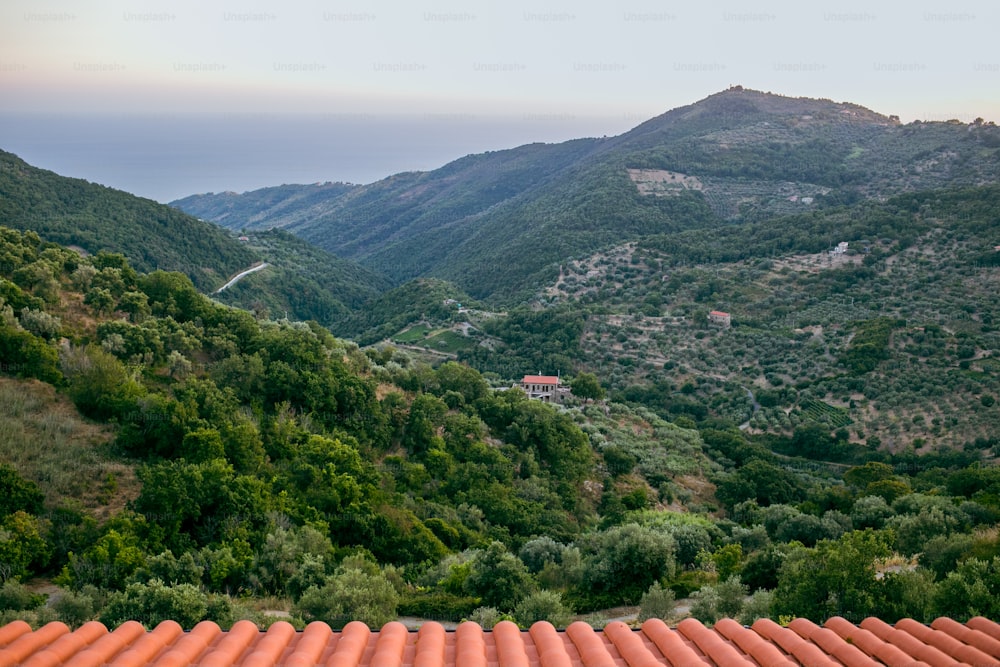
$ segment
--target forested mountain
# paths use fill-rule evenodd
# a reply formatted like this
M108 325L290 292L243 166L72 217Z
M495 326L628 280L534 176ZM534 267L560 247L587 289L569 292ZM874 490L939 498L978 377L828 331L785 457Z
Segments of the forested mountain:
M992 182L999 167L1000 129L985 123L912 123L907 125L855 105L824 100L795 99L735 87L653 119L618 137L579 140L553 145L538 144L466 157L431 172L401 174L342 193L338 188L326 202L311 200L308 210L295 204L301 192L289 189L291 215L284 215L271 190L241 195L240 214L257 226L280 226L340 256L355 259L398 282L420 276L445 278L476 298L507 299L530 292L537 283L554 278L561 263L618 242L689 229L723 228L730 222L751 221L865 199L943 186L976 185ZM227 207L237 206L227 194L215 202L194 198L174 203L237 226Z
M37 232L47 240L71 246L91 255L102 251L123 254L134 268L141 271L163 270L184 272L203 293L215 292L234 275L261 261L270 266L214 296L225 303L276 316L286 315L297 320L315 320L327 326L343 320L363 303L389 288L389 281L352 262L338 258L287 233L262 231L245 243L213 224L196 219L173 208L120 191L32 167L10 153L0 152L0 225Z
M0 151L0 224L17 229L35 231L48 240L80 248L93 255L101 251L123 253L137 270L150 271L158 269L184 272L202 290L218 288L232 275L252 264L258 258L228 234L217 227L159 203L79 179L68 178L29 165L13 154Z
M358 186L344 183L319 183L308 185L285 185L265 188L241 194L233 192L214 193L194 195L172 202L171 205L199 218L209 220L233 231L255 230L286 226L293 223L313 218L325 212L327 206L334 200Z

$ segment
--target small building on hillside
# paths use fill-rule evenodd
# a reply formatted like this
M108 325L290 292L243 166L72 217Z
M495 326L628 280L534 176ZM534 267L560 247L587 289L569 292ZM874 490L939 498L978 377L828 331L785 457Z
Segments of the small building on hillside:
M708 317L709 323L716 324L726 327L731 327L731 317L730 313L721 311L714 310L709 312Z
M529 398L546 402L551 402L562 403L565 388L561 387L559 376L525 375L522 380L520 386Z

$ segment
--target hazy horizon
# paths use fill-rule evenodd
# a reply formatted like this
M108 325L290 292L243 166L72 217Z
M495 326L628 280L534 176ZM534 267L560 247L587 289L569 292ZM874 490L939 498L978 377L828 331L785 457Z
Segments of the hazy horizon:
M982 0L944 5L920 0L893 8L845 1L835 7L768 0L751 5L733 0L681 4L634 0L622 5L554 0L526 3L372 0L364 4L310 0L251 0L210 6L190 0L162 1L98 0L84 5L58 0L40 6L30 0L11 0L0 6L0 144L35 165L163 201L198 192L249 189L288 182L341 181L368 182L402 171L434 168L467 154L580 137L619 134L645 120L735 85L790 96L848 101L906 121L984 118L1000 122L1000 56L993 45L1000 25L1000 9Z
M165 203L194 194L229 191L240 192L277 185L336 181L365 184L405 171L430 171L469 154L508 149L538 141L552 142L622 133L646 119L576 117L563 115L511 118L450 114L383 115L367 114L187 114L165 115L129 114L0 114L1 149L14 153L34 166L119 189Z

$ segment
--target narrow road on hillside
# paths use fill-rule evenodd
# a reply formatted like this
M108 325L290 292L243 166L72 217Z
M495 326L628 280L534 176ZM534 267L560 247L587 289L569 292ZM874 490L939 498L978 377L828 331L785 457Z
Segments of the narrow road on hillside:
M750 389L746 387L741 387L746 390L747 394L752 406L751 418L742 424L738 425L740 430L745 430L749 428L752 418L760 410L761 406Z
M217 294L236 284L237 282L246 276L270 266L268 263L264 262L243 271L232 278L215 292Z

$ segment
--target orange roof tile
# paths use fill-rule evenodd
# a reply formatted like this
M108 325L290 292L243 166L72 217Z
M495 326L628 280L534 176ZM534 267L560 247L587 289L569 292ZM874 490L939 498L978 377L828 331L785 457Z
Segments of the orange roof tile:
M558 385L560 381L559 376L525 375L522 380L522 384L545 384Z
M436 622L425 623L417 633L394 621L374 632L356 621L335 633L325 623L313 622L299 633L286 621L275 622L265 633L248 621L237 622L227 633L208 620L186 633L173 621L165 621L149 632L131 620L110 633L101 623L91 622L74 631L56 621L34 631L21 620L0 627L0 667L591 667L675 667L785 665L825 665L831 667L876 667L880 665L971 665L1000 667L1000 624L978 616L964 624L942 617L929 626L905 618L892 626L872 617L857 625L837 616L821 627L805 619L796 619L786 627L761 619L748 628L725 618L710 629L695 619L684 619L675 629L656 619L646 621L638 631L617 620L598 630L578 621L562 632L542 621L525 631L510 622L501 622L489 633L475 623L462 623L452 633Z

